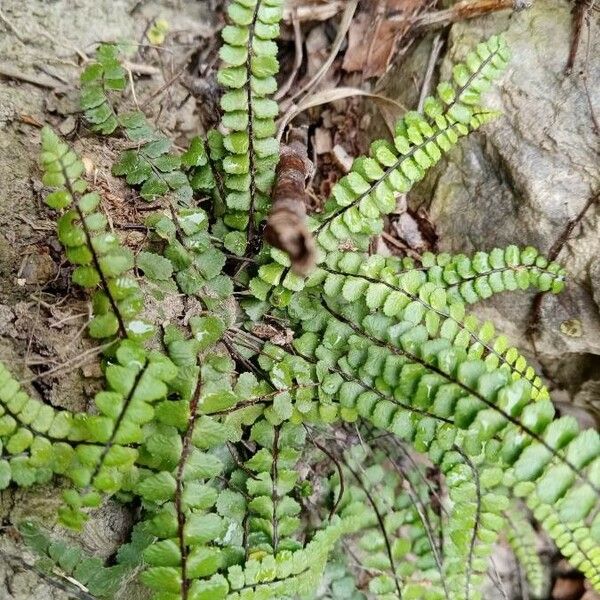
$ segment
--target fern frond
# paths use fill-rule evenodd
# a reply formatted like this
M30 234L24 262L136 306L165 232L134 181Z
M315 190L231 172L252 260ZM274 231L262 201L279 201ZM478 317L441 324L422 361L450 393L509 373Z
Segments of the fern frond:
M364 304L366 312L381 309L385 316L393 318L401 314L403 319L426 326L429 337L434 338L438 336L450 340L453 344L464 348L470 357L484 357L489 367L500 367L509 371L517 378L523 377L531 381L539 397L547 397L547 392L532 368L527 365L527 361L514 347L510 348L502 336L492 343L495 333L493 325L488 322L481 324L473 316L464 314L463 299L430 279L428 271L410 270L397 275L394 267L377 257L367 257L357 253L330 253L325 265L320 266L307 283L308 287L321 281L324 295L333 299L341 296L349 302ZM522 286L535 284L536 279L525 273L526 278L521 278ZM550 276L550 285L556 280L558 288L562 280L562 271ZM509 254L519 253L515 246L506 250ZM503 291L502 287L496 287L496 291Z
M196 189L203 191L213 190L215 186L214 180L204 167L204 146L197 140L193 140L188 151L182 156L170 152L171 140L151 125L141 110L120 114L109 96L111 92L121 92L126 88L125 70L121 64L119 47L113 44L101 44L96 52L96 60L90 64L82 74L80 104L85 117L93 130L104 135L111 134L118 129L135 147L122 153L112 169L114 175L125 176L128 184L141 186L140 196L149 203L170 192L175 201L187 204L192 200L193 190L183 169L191 169Z
M113 175L124 176L128 184L140 186L140 197L149 203L167 194L171 196L173 201L186 205L191 202L193 191L187 176L182 170L182 166L194 166L202 161L202 149L195 145L190 147L185 156L185 163L182 164L183 157L170 151L172 144L169 138L152 126L141 111L119 115L119 124L124 135L134 144L135 148L123 151L112 168ZM209 190L212 182L207 178L203 183Z
M222 160L227 210L223 218L225 225L234 230L247 230L247 241L251 240L257 223L265 214L269 205L269 193L273 182L278 156L279 145L275 137L276 128L274 120L279 111L277 103L269 97L278 89L275 77L279 69L276 39L279 33L279 24L283 9L283 0L233 0L228 7L228 13L231 24L224 28L222 34L224 42L220 53L222 65L218 75L218 81L228 89L220 101L223 110L222 125L226 132L223 142L226 152Z
M161 270L159 283L173 279L179 291L184 294L200 298L206 307L220 314L223 299L230 297L233 291L233 284L231 278L222 273L227 258L220 248L215 247L214 240L208 231L209 215L201 208L176 208L171 207L170 211L152 213L146 220L146 225L154 231L156 240L162 243L163 247L161 256L153 253L150 257L153 263L144 268L143 264L139 265L149 278L157 280L152 274L152 264L164 261L166 270Z
M81 93L80 104L86 120L90 125L92 130L105 135L112 134L117 128L119 124L118 118L109 95L111 92L124 90L126 86L126 72L119 61L119 50L117 46L112 44L101 44L96 52L95 60L88 65L81 75Z
M590 582L595 590L600 590L600 561L598 553L598 543L589 527L582 522L572 524L564 523L555 508L550 505L541 503L535 493L526 499L528 507L533 510L534 517L543 527L554 541L561 552L573 567L581 571Z
M47 205L62 212L58 222L58 238L65 248L67 257L76 267L72 275L73 282L87 289L102 288L93 294L94 317L88 327L90 335L95 338L110 338L117 334L123 337L143 339L152 333L152 327L138 317L144 302L137 281L128 273L133 267L133 253L119 243L117 236L108 229L108 223L104 213L98 210L101 199L97 192L86 192L87 184L81 177L84 171L83 163L71 149L49 128L42 130L42 153L43 183L55 190L46 197Z
M87 553L83 549L53 536L36 523L31 521L25 521L19 524L19 532L24 542L40 556L37 566L54 577L71 577L86 588L95 598L113 599L123 585L125 579L131 576L142 560L142 551L153 539L144 531L143 525L134 528L130 542L120 547L115 565L106 566L102 560Z
M428 253L423 256L422 265L426 268L427 280L446 289L449 296L454 300L470 304L489 298L494 294L506 291L526 290L532 287L544 292L560 293L564 288L565 271L556 262L550 262L531 247L520 249L512 244L505 249L494 248L491 252L478 252L471 258L462 254L452 256L446 253L435 255Z
M522 568L531 592L535 598L542 598L544 591L545 568L538 554L536 533L532 526L528 517L520 506L513 502L508 510L504 513L508 528L505 533L508 542L517 560Z
M369 157L359 158L354 162L351 172L340 180L333 189L331 198L326 204L323 216L316 220L315 227L318 243L327 250L337 250L342 243L364 246L370 235L378 233L381 227L381 216L392 211L395 206L395 193L407 193L415 183L421 180L428 169L439 161L443 153L448 151L460 138L496 117L495 113L479 108L480 95L507 65L509 54L504 37L494 36L467 56L466 63L455 64L452 81L439 84L437 97L429 97L424 103L424 115L409 113L397 123L393 145L381 139L373 143Z

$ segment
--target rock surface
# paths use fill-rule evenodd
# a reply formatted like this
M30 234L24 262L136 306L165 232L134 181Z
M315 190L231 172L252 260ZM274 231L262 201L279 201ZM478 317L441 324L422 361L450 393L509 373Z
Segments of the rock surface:
M567 290L558 296L543 294L539 309L538 334L531 339L525 332L532 321L534 294L505 294L476 309L479 314L491 320L542 369L552 387L573 399L587 380L600 380L600 196L600 131L595 131L595 124L600 118L600 62L594 58L600 56L600 15L590 12L589 49L585 27L574 70L570 75L564 73L571 37L571 4L562 0L536 0L530 9L511 14L505 12L456 24L450 30L440 76L449 77L452 64L463 57L473 44L494 33L504 31L514 56L500 84L487 94L487 104L504 112L501 118L461 142L442 165L410 196L413 203L427 208L439 236L439 249L467 253L510 244L531 245L546 253L561 240L565 227L587 208L557 256L569 273ZM419 91L412 79L415 74L421 78L429 54L430 38L417 45L410 59L385 79L384 91L409 106L415 106ZM588 393L597 386L588 384L583 397L597 406L599 399Z

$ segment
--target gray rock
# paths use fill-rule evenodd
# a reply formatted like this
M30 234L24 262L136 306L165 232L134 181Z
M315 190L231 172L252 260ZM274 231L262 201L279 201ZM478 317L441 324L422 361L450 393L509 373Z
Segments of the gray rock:
M477 136L466 141L437 180L431 202L432 218L437 223L443 249L468 251L512 243L533 245L546 253L561 235L567 223L578 215L591 197L600 191L600 138L595 132L585 87L577 71L568 77L563 73L569 50L571 31L570 4L557 0L541 0L525 11L507 17L495 16L453 26L451 34L451 48L442 71L448 76L451 61L462 58L469 47L484 36L506 29L506 37L514 56L500 87L489 94L489 103L504 112L504 116ZM541 307L540 334L534 349L544 363L558 359L565 353L600 353L600 316L590 284L590 270L597 272L600 247L598 205L593 205L558 256L569 272L567 291L559 296L545 295ZM525 320L531 305L514 294L511 301L499 302L500 327ZM588 68L588 89L597 91L600 86L600 64L593 58L584 66L585 44L581 45L577 68ZM600 20L592 18L589 57L600 54ZM562 323L574 319L581 323L574 333ZM600 115L600 95L590 97L595 112ZM516 341L532 350L520 328L521 332Z
M437 228L440 250L471 252L510 244L533 245L545 253L557 242L569 222L577 217L591 197L600 192L600 137L594 130L590 104L600 118L600 16L590 14L590 45L587 51L587 33L583 35L575 70L569 76L564 74L571 37L571 5L563 0L537 0L530 9L511 14L506 12L456 24L451 29L440 77L449 78L452 64L461 59L474 44L494 33L504 32L514 57L500 83L487 94L486 103L502 111L504 116L463 141L411 196L411 204L425 206ZM600 355L600 262L599 200L590 206L580 223L576 225L557 258L568 270L567 290L558 296L544 295L540 307L539 333L532 342L525 333L530 319L534 294L505 294L474 310L489 319L553 379L560 374L563 363ZM414 85L409 85L413 72L422 75L431 39L418 45L409 61L388 77L387 92L409 106L415 106ZM550 383L556 387L572 387L573 382L558 378ZM579 70L586 70L590 99Z

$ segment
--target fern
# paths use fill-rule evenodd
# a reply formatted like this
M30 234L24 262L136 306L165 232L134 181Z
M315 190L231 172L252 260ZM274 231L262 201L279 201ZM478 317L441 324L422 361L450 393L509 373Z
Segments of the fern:
M502 292L533 289L558 293L564 288L565 271L530 247L483 250L473 256L425 253L419 262L367 254L368 241L395 206L395 194L408 192L460 139L496 116L482 105L482 95L510 58L503 38L495 36L477 46L425 103L424 114L408 113L397 124L393 141L377 140L334 187L323 212L308 219L317 244L317 266L307 278L294 273L286 253L261 243L260 227L267 210L280 150L275 135L278 25L282 0L231 0L221 53L222 119L219 129L191 140L186 152L174 153L169 137L152 125L141 111L129 112L120 93L128 86L116 45L102 45L82 77L82 110L92 132L119 135L121 153L112 170L153 204L146 215L147 243L135 256L109 228L98 191L90 190L78 155L48 128L42 132L42 170L48 205L58 212L58 235L72 268L72 281L91 292L90 336L102 341L103 390L95 394L93 413L75 413L50 406L31 396L4 366L0 364L0 488L67 480L58 516L62 524L78 530L107 496L140 506L133 541L120 549L115 564L107 565L25 522L21 534L43 557L41 565L53 575L73 577L99 597L108 597L130 577L139 577L156 600L254 600L274 598L478 599L493 545L505 530L535 594L543 578L527 515L515 510L515 498L522 498L573 566L600 589L600 439L596 430L581 431L572 417L557 417L545 385L525 357L489 324L467 313L467 306ZM185 318L155 327L144 304L149 294L161 300L175 294L191 300Z
M227 209L223 217L224 224L229 228L242 231L247 230L247 240L251 241L257 223L267 211L269 204L269 194L274 178L274 170L278 160L279 145L274 136L276 132L275 119L278 113L278 104L269 97L278 89L275 76L279 70L276 39L279 33L279 23L283 9L283 0L235 0L229 4L228 13L231 23L222 30L223 43L220 55L223 63L217 79L227 90L220 101L223 112L222 125L226 133L223 139L224 155L222 159Z
M45 172L43 184L57 189L46 197L47 204L53 208L64 211L58 221L58 238L65 248L68 261L77 266L72 274L73 282L85 288L102 288L92 296L95 316L89 325L89 334L95 338L108 338L118 333L122 336L143 336L151 333L152 328L136 318L142 307L141 295L137 281L127 274L133 267L133 255L130 249L122 247L114 233L107 231L108 224L105 214L98 209L101 199L97 192L85 193L88 185L80 177L84 170L83 162L47 127L42 133L42 165Z
M107 135L113 133L119 125L118 118L111 101L110 95L115 91L123 91L126 86L126 72L120 63L118 46L103 43L98 49L96 55L96 60L85 69L81 76L81 97L80 104L86 119L94 131Z
M537 536L531 524L527 514L515 503L512 503L510 509L504 512L508 527L506 531L506 536L511 547L521 567L524 571L527 582L532 593L535 598L541 598L544 592L543 586L545 569L537 552Z
M41 556L36 566L44 572L75 580L95 597L109 599L114 598L126 578L133 576L135 569L139 567L142 561L142 550L151 543L152 537L144 529L144 523L135 527L130 541L120 547L115 564L111 566L105 566L102 560L83 552L80 548L60 539L56 539L35 522L25 521L19 525L19 532L25 544Z

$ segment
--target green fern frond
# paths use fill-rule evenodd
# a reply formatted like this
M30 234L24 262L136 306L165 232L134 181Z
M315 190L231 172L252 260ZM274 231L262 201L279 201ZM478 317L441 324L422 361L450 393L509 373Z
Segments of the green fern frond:
M90 125L92 130L105 135L112 134L118 127L119 121L111 100L109 96L112 92L125 90L126 84L126 72L119 61L119 50L117 46L112 44L101 44L96 53L95 60L86 67L81 76L81 92L80 105L86 120Z
M408 192L414 184L422 179L426 171L439 161L442 155L455 145L458 139L493 119L496 113L479 108L480 96L505 67L510 56L504 37L494 36L468 55L465 63L455 64L452 82L444 82L438 86L438 96L426 98L423 115L409 112L396 126L394 144L381 140L373 142L369 156L355 160L351 172L340 180L333 189L323 215L314 223L318 243L327 250L337 250L342 243L355 245L363 250L369 236L380 231L382 215L389 213L395 208L395 194Z
M55 189L46 198L47 205L62 212L58 222L58 238L65 248L67 257L76 267L72 275L73 282L87 289L102 288L93 294L94 317L89 325L89 334L95 338L110 338L117 334L121 336L142 339L153 331L151 326L138 318L144 302L137 281L128 273L133 267L133 252L121 245L116 235L108 229L107 218L99 208L101 198L97 192L86 192L88 185L81 177L84 171L83 163L71 149L49 128L42 130L42 154L41 159L44 175L42 180L45 185Z
M544 591L545 568L539 556L537 546L537 535L531 524L530 520L521 507L514 502L505 513L505 517L508 527L505 532L507 540L521 568L522 568L531 592L535 598L542 598Z
M187 176L181 169L182 165L182 157L170 152L171 140L152 126L141 111L137 111L119 116L119 123L125 136L135 145L135 149L125 150L111 169L114 176L124 176L129 185L141 185L140 195L146 202L151 202L164 195L170 193L174 201L189 205L193 195L193 191ZM185 156L189 162L200 162L200 152L196 155L196 147L192 147L190 153ZM206 185L211 185L207 180Z
M53 536L36 523L31 521L25 521L19 524L19 532L26 545L35 551L38 556L37 567L50 574L74 579L96 598L113 599L122 586L126 578L131 577L142 561L142 551L153 539L144 530L144 525L134 527L130 542L120 547L115 565L106 566L102 560L87 553L80 548Z
M491 252L478 252L471 258L462 254L457 255L441 254L435 255L428 253L423 256L422 265L427 268L427 280L446 289L451 298L470 304L489 298L494 294L506 291L526 290L532 287L544 292L560 293L564 288L565 271L556 262L550 262L534 248L528 247L520 249L512 244L505 249L494 248Z
M221 31L224 42L220 53L222 65L218 75L218 81L228 89L220 101L223 112L222 125L226 133L223 139L225 154L222 160L227 210L223 217L226 227L236 230L248 231L248 241L252 238L256 223L265 215L269 205L269 194L274 178L279 148L275 135L276 131L275 120L279 111L277 103L269 97L277 90L276 75L279 69L276 39L279 33L279 21L282 15L283 0L233 0L228 7L228 15L231 23Z

